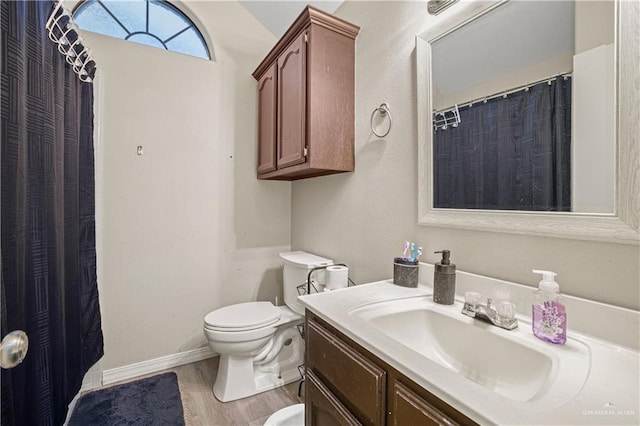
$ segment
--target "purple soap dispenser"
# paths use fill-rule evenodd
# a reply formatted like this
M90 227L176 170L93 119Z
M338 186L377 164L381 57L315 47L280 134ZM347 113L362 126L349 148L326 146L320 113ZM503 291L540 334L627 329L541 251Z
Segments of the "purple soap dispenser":
M566 332L567 316L565 306L562 302L558 284L554 279L557 274L551 271L539 270L533 270L534 273L542 274L543 278L539 284L539 289L534 291L532 309L532 326L533 334L540 339L555 344L564 344L566 341Z

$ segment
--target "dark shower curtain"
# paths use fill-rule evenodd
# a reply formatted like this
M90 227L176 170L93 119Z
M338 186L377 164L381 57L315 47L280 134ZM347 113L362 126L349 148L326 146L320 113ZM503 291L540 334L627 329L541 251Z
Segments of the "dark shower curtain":
M23 363L10 370L2 370L2 425L58 425L64 422L68 404L79 391L84 374L103 355L103 340L96 279L94 160L93 145L93 88L91 83L82 83L49 39L45 26L53 1L1 1L2 46L1 82L2 96L1 194L2 336L14 329L26 330L30 340L29 352Z
M459 109L461 122L457 127L448 126L446 130L439 129L434 133L433 147L434 169L434 208L445 208L540 211L571 211L571 79L559 77L549 83L544 82L507 96L492 99Z

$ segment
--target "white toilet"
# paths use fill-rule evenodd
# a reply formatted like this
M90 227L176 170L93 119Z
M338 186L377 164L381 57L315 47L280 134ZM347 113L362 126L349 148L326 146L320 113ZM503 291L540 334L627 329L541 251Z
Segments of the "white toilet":
M270 302L251 302L232 305L218 309L206 315L204 319L204 334L211 349L221 355L217 375L213 388L214 397L223 402L232 401L266 391L292 382L301 378L298 367L304 363L304 342L299 332L297 325L303 322L304 308L297 300L298 292L297 287L306 282L309 271L314 267L331 265L332 261L318 256L300 251L279 253L284 262L283 273L284 299L286 306L275 306Z
M305 423L304 403L289 406L277 411L267 419L263 426L303 426Z

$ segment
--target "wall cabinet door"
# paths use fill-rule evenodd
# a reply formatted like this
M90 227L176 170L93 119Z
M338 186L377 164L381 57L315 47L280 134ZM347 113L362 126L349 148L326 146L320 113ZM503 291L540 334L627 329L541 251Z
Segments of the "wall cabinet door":
M306 41L307 33L303 32L287 47L277 60L278 96L277 165L278 169L305 162L306 128Z
M277 93L276 91L277 83L276 79L277 75L276 63L262 76L258 83L258 125L259 137L257 171L260 174L276 170L276 123Z

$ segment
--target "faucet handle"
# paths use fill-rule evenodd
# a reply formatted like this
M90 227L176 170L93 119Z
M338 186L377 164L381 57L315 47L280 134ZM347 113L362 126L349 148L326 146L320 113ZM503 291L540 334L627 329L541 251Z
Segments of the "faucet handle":
M470 291L469 291L465 293L465 303L467 303L475 306L479 304L482 296L481 294L476 292Z
M473 291L469 291L465 293L465 303L463 308L462 313L473 318L476 314L481 298L481 294Z
M515 318L516 309L516 305L514 303L507 301L502 301L497 304L496 308L496 312L502 319L507 320L511 320Z

